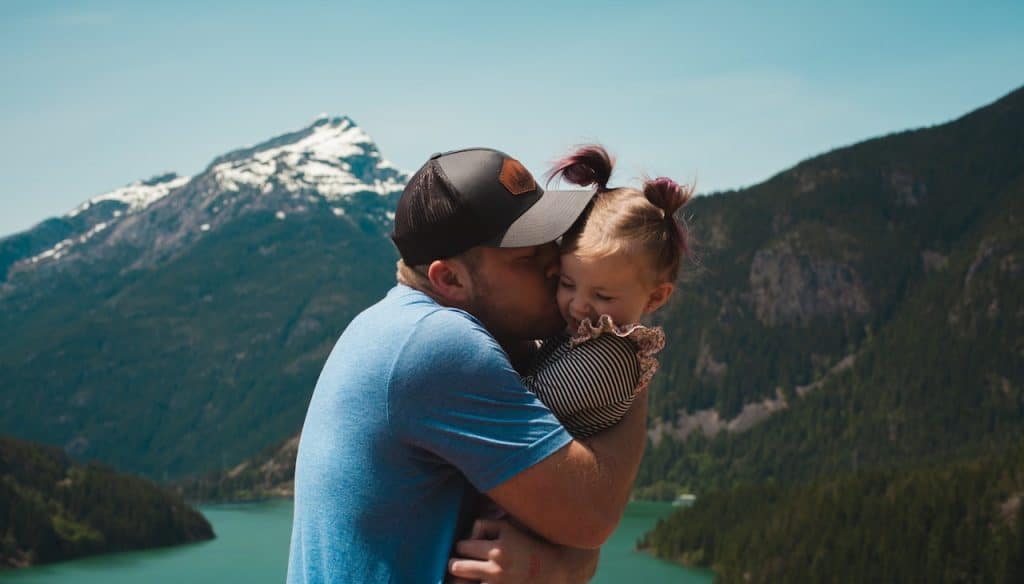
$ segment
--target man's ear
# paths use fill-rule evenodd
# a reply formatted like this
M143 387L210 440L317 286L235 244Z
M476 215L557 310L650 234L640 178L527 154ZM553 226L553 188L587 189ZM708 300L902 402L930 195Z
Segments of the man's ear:
M648 301L644 309L644 313L648 314L653 312L664 305L669 299L674 291L675 285L669 282L663 282L655 287L648 297Z
M448 260L436 260L429 265L427 272L428 278L435 291L447 305L464 306L472 296L472 284L468 270L464 263L454 259Z

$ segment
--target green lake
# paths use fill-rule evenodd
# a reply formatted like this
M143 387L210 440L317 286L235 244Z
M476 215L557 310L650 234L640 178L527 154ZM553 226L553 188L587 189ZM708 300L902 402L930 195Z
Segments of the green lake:
M235 582L278 584L285 580L293 503L281 500L250 504L205 506L200 509L213 525L217 538L211 541L164 549L99 556L16 571L0 572L1 582L61 584L119 584L123 583L174 584L185 582L192 584ZM665 503L634 502L630 504L619 527L604 547L595 583L608 584L623 582L706 584L712 582L714 576L709 572L689 569L653 558L633 550L636 540L662 517L672 512L673 507Z

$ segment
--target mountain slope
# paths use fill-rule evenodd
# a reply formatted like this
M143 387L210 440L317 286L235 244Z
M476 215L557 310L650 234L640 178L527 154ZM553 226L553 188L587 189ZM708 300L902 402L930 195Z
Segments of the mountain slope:
M657 386L671 389L657 408L662 417L673 416L679 406L691 410L714 406L730 418L755 397L775 397L777 388L790 389L810 383L845 356L856 351L870 328L875 330L894 315L912 287L929 270L927 258L946 258L983 214L994 212L1021 176L1024 165L1024 90L1019 90L991 105L945 125L874 139L813 158L750 189L697 199L689 210L699 237L704 241L703 267L696 281L682 287L671 310L661 318L669 328L671 348L687 358L672 360Z
M390 213L405 177L382 159L374 144L346 118L320 119L309 128L216 159L207 170L135 212L125 213L93 238L35 262L27 251L12 267L3 292L0 325L14 333L1 339L0 426L17 435L62 445L74 455L99 458L118 467L162 477L231 463L298 428L317 373L338 333L354 314L383 294L393 280L395 256L388 238ZM266 175L248 170L270 166L276 170Z
M805 479L858 468L884 467L977 454L1020 439L1024 432L1024 353L1021 343L1024 314L1021 273L1024 256L1024 91L1019 90L994 104L947 125L873 140L811 160L751 191L704 202L713 224L741 225L756 219L719 219L716 215L748 211L767 196L777 204L763 207L761 223L791 222L789 228L765 240L710 249L705 262L712 275L684 292L666 326L687 322L691 331L675 330L671 340L682 338L689 360L672 361L655 389L660 420L651 434L654 443L641 474L641 485L667 478L693 489L728 486L744 481ZM754 412L750 404L770 403L776 413L758 425L729 429L709 415L695 417L694 410L712 407L725 418ZM780 190L787 182L824 175L835 178L809 202ZM836 309L831 316L821 314L828 302L841 306L859 289L870 308L862 314ZM757 262L773 253L779 257L765 269L773 286L761 286ZM727 205L731 197L744 199L743 204ZM712 298L724 298L717 311Z

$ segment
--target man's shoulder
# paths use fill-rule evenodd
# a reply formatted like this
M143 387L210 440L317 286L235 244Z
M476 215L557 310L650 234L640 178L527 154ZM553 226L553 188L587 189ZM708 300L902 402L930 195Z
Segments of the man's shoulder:
M457 378L466 379L500 375L507 371L513 371L507 355L498 342L474 316L460 309L442 306L431 301L430 308L409 313L402 317L410 319L401 326L402 332L392 340L396 349L392 370L396 378L407 380L420 380L425 375L437 380Z
M486 344L496 343L491 335L476 317L461 309L441 305L422 292L402 285L396 285L375 308L387 318L403 319L417 341L436 342L444 346L485 343Z
M390 330L397 325L398 328L427 328L443 326L466 328L483 328L477 319L465 311L441 305L424 293L400 284L393 287L382 299L359 314L352 322L365 326L378 327L387 326Z
M475 317L459 309L440 307L440 309L424 314L411 325L403 350L404 355L416 358L433 360L432 368L438 369L457 364L464 369L468 369L471 363L495 363L495 361L507 361L507 356L500 345ZM441 360L457 360L442 364Z

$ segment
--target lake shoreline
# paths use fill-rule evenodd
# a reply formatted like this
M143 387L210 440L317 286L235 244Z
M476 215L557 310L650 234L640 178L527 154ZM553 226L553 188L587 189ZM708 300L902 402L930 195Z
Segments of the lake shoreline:
M155 550L108 554L0 573L0 582L24 584L133 584L140 582L151 584L178 584L184 581L194 584L220 584L225 581L243 581L255 584L276 584L285 580L293 511L292 502L285 498L272 498L261 502L247 501L199 505L198 510L209 519L218 536L213 540ZM672 507L665 503L630 503L618 528L603 548L597 574L591 584L614 584L638 579L646 584L711 584L714 577L710 574L654 558L635 549L636 540L662 517L672 512Z

